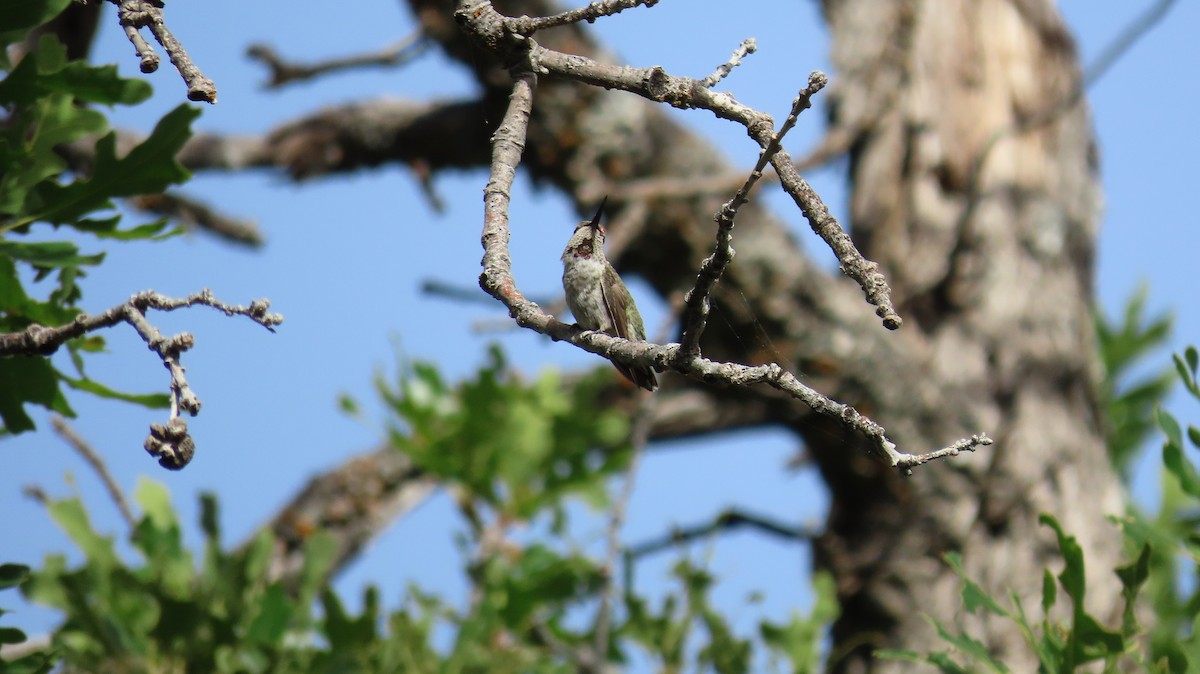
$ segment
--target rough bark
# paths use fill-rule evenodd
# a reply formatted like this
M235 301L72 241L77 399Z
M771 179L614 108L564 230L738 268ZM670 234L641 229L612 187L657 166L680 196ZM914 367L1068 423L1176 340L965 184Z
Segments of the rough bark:
M1074 45L1050 0L968 0L932 3L828 0L824 6L832 33L838 88L832 124L857 130L850 163L852 232L865 254L882 264L902 305L909 356L926 364L928 377L960 393L944 401L935 423L895 430L902 443L922 444L963 422L993 431L998 444L990 455L924 472L903 483L882 470L854 470L822 460L834 495L827 536L818 544L819 564L835 572L845 610L834 631L835 644L851 644L856 633L879 633L885 642L919 650L933 647L935 639L917 611L948 620L958 611L957 581L937 559L946 550L962 550L968 573L995 591L1035 596L1043 566L1054 561L1037 514L1053 512L1087 550L1089 597L1100 615L1114 616L1116 595L1111 570L1117 561L1119 539L1103 515L1122 512L1123 495L1106 455L1095 396L1095 351L1091 313L1093 262L1099 203L1095 149L1086 106L1062 107L1079 90L1081 74ZM1033 671L1035 664L1017 656L1019 637L1003 625L974 625L1014 671ZM837 672L898 671L896 666L872 667L864 645L837 662ZM881 408L876 415L886 427L896 411Z

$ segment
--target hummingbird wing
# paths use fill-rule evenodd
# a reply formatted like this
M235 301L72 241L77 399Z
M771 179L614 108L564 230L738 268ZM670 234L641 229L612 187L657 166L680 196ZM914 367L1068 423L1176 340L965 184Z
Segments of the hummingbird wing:
M644 339L644 335L632 336L629 321L629 310L630 296L621 279L610 264L605 264L604 278L601 287L605 309L609 317L615 336L627 339Z
M607 311L615 336L630 340L645 341L645 330L640 314L634 305L629 292L611 264L606 264L604 274L604 280L601 287L605 310ZM656 374L653 369L647 366L629 366L613 361L617 369L627 378L640 387L653 392L658 386Z

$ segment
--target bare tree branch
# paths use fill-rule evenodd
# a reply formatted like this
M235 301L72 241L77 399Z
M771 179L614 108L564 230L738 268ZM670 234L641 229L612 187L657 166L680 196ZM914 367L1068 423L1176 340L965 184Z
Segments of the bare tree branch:
M753 38L748 38L742 42L739 46L733 53L728 61L720 66L711 74L700 81L701 85L710 89L731 73L734 68L740 65L742 59L749 54L754 53L757 49L757 41Z
M583 56L561 53L543 47L528 39L529 58L537 71L605 88L615 88L639 95L650 100L683 109L695 108L707 110L720 117L745 126L750 136L763 148L769 146L774 131L771 117L743 105L728 93L711 91L693 79L669 75L661 67L637 68L603 64ZM903 323L891 303L890 289L877 264L865 259L817 194L794 169L790 157L781 149L772 160L784 188L794 199L813 229L829 246L838 258L842 271L858 283L888 329L896 329ZM464 2L456 14L482 45L501 45L510 50L517 36L504 31L504 18L486 2Z
M717 239L714 251L702 264L694 286L686 295L682 324L681 353L684 358L695 358L700 356L700 339L706 325L710 307L710 294L734 256L732 245L732 231L738 209L749 200L749 193L761 177L766 166L782 148L781 140L794 126L800 113L811 106L811 98L827 84L827 79L821 72L810 73L808 86L799 93L794 102L789 116L763 149L753 170L732 199L723 206L717 217Z
M651 7L657 4L658 0L597 0L582 8L544 17L505 17L505 27L507 31L518 35L531 36L538 30L582 22L590 23L603 16L610 16L640 5ZM471 3L464 3L469 7Z
M821 534L819 529L789 525L769 517L746 512L735 508L730 508L720 513L710 521L703 524L673 528L665 535L627 547L623 552L627 563L659 552L666 549L718 534L730 532L743 528L750 528L785 541L800 542L810 541Z
M493 136L493 155L489 181L484 190L485 214L482 241L485 250L480 285L508 307L517 324L628 365L652 365L659 369L667 368L705 382L718 381L737 386L765 383L798 399L819 414L836 419L871 439L878 456L907 475L913 467L936 457L957 455L958 451L938 450L927 455L898 452L881 427L850 406L832 400L799 381L794 375L775 363L755 367L727 362L716 362L682 350L680 344L659 345L630 341L559 322L521 294L512 275L508 247L510 235L508 216L509 193L522 155L537 82L536 70L548 71L547 61L567 58L538 46L532 39L503 33L501 17L487 3L462 2L456 15L481 43L506 53L513 64L514 83L507 110ZM702 106L721 116L743 122L764 148L770 147L773 133L762 129L762 123L770 124L769 117L745 108L728 96L715 97L709 90L683 85L683 78L672 78L660 69L650 69L645 76L659 79L663 86L650 85L644 88L626 69L605 66L573 55L575 75L593 84L630 88L655 100L704 101ZM792 194L811 208L824 205L801 179ZM886 299L886 284L876 271L871 278L883 287L863 285L869 298ZM792 164L781 149L771 158L782 177ZM970 449L993 442L981 433L964 442L963 447ZM821 213L809 218L817 228ZM882 316L891 304L878 304ZM854 245L841 233L851 251ZM562 62L558 63L562 73L568 72ZM827 222L836 223L826 210Z
M168 218L188 228L204 230L226 241L254 248L260 247L264 242L264 237L261 231L253 221L238 218L221 213L207 205L175 191L158 194L137 196L126 200L134 207L144 211Z
M335 576L361 552L362 548L388 526L423 503L437 488L437 481L413 464L411 460L393 447L384 446L372 452L356 457L334 469L313 478L266 524L277 544L270 568L270 576L290 583L298 580L304 561L304 541L318 530L325 531L337 545L329 575ZM239 547L244 550L257 537L256 533Z
M293 179L301 180L378 166L387 162L419 162L423 171L449 168L476 168L487 164L487 114L480 101L417 102L397 100L378 100L330 107L282 125L265 136L225 136L214 134L197 134L186 143L177 160L191 170L235 170L251 168L279 168L288 172Z
M189 100L216 103L217 91L215 83L206 77L192 61L184 48L167 27L163 17L163 0L108 0L118 6L118 17L127 37L134 46L140 61L140 68L143 73L151 73L157 71L160 60L153 48L144 40L139 32L141 28L148 28L158 43L162 46L187 85Z
M56 327L47 327L34 324L19 332L0 334L0 356L25 356L50 355L67 341L91 332L127 322L160 358L170 373L171 403L167 425L154 423L144 445L147 452L159 459L160 465L173 470L180 469L190 462L195 449L195 443L188 433L186 421L180 415L181 410L195 416L200 411L201 402L188 385L180 359L181 354L194 346L194 338L187 332L166 338L145 318L148 310L168 311L198 305L209 306L230 316L243 315L271 331L284 320L281 314L269 313L269 301L256 300L248 306L226 304L216 299L208 289L181 299L170 298L151 291L144 291L133 296L126 302L97 315L80 314L72 322Z
M605 654L609 652L609 642L612 604L616 585L613 581L617 560L621 553L620 532L624 525L629 504L633 494L637 473L649 436L657 400L655 396L639 394L640 405L631 425L630 441L633 453L622 484L610 510L606 538L607 552L601 567L603 584L599 590L599 604L594 621L594 649L596 653Z
M393 46L375 53L336 58L309 64L289 62L280 57L271 46L263 44L254 44L247 48L247 56L264 64L270 71L270 79L264 86L269 89L280 88L287 84L312 79L325 74L365 67L398 66L409 62L425 54L431 43L424 34L418 31Z
M137 520L133 513L123 492L107 467L99 453L70 426L62 417L56 415L51 418L52 426L58 435L82 457L96 473L108 492L111 498L131 532L136 528Z

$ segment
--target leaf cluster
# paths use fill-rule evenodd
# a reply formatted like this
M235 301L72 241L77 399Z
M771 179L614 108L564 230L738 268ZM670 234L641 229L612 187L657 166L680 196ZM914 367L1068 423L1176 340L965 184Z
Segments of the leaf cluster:
M615 412L596 413L598 395L613 373L605 367L577 386L565 387L552 372L525 383L506 368L501 353L493 348L491 359L470 379L450 387L430 365L413 364L386 395L400 416L391 433L395 442L454 487L470 531L463 538L462 574L471 587L471 602L458 608L413 586L395 609L385 612L377 590L368 587L356 615L326 583L336 556L333 539L318 529L304 543L304 567L297 580L286 580L272 566L275 542L268 531L238 551L222 550L215 498L202 497L202 550L194 554L183 543L182 530L164 487L144 480L133 495L143 515L128 539L135 561L124 560L114 539L94 530L82 501L72 498L49 502L48 512L83 554L84 562L71 568L63 555L50 555L22 586L28 599L60 610L64 618L44 656L70 670L225 672L574 672L612 662L629 662L635 649L670 670L701 669L728 673L758 671L764 656L792 671L818 672L825 625L837 612L831 579L819 577L817 605L811 617L796 615L782 624L763 623L756 638L736 635L728 617L710 601L716 578L700 564L684 559L674 566L675 588L655 604L625 587L606 625L613 638L601 658L594 651L598 622L591 619L612 572L568 539L564 528L543 541L523 543L510 531L520 517L563 524L566 500L580 496L588 503L604 503L605 483L629 463L628 422ZM537 432L503 423L503 409L545 417ZM534 474L559 466L552 480ZM532 470L513 464L530 461Z

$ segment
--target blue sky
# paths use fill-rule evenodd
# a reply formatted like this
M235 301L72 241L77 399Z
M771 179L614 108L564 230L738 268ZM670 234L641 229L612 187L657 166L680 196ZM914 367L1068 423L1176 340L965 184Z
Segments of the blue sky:
M486 343L500 341L516 366L531 373L545 367L576 368L596 365L594 356L520 330L474 331L476 323L504 318L502 310L422 296L419 283L430 278L472 287L478 274L483 172L438 175L435 184L448 209L435 215L404 168L390 168L296 186L272 174L199 175L186 189L225 211L257 220L269 239L264 251L248 253L197 234L162 243L121 246L83 240L84 251L109 250L109 259L86 280L84 308L98 312L145 288L179 296L207 286L228 303L268 297L287 320L274 336L249 322L198 309L154 318L163 331L191 331L198 342L183 362L205 410L190 423L198 448L195 462L179 474L164 472L140 448L149 423L163 415L79 395L71 399L80 416L73 425L103 453L119 482L131 491L141 475L167 484L186 523L196 522L198 491L214 490L221 500L226 541L235 544L264 522L308 477L378 444L383 414L373 394L372 377L395 370L397 344L407 358L434 360L450 378L466 375L481 363ZM1151 309L1176 313L1172 351L1200 341L1200 322L1194 266L1200 241L1192 195L1200 138L1195 130L1198 3L1183 2L1088 92L1101 147L1106 206L1099 254L1099 302L1115 312L1141 281L1149 283ZM271 92L260 89L265 74L242 55L250 42L267 41L285 55L314 59L385 47L411 32L411 22L394 1L364 0L352 12L329 12L329 3L213 2L168 4L167 21L220 91L219 104L203 111L198 130L253 134L322 107L373 96L419 99L469 97L475 86L458 67L433 54L400 70L363 72ZM701 77L723 62L742 39L756 37L759 49L720 88L781 119L811 69L828 70L827 40L814 3L743 0L741 12L700 21L716 0L675 0L599 22L593 27L607 44L633 65L661 64L673 73ZM826 502L817 476L782 468L799 448L794 438L777 431L755 431L704 442L678 442L653 450L639 473L624 538L632 543L734 506L819 524ZM121 532L116 512L94 476L37 415L42 431L2 442L0 561L37 565L44 553L73 550L68 540L19 489L34 483L56 496L79 492L102 531ZM809 604L807 549L739 533L697 548L722 580L715 594L744 631L763 615L778 619ZM393 527L338 582L351 596L370 581L394 604L409 581L461 598L452 533L459 525L446 498L439 496ZM559 293L559 253L575 217L561 197L519 179L512 208L514 273L526 294ZM109 330L110 352L88 362L91 376L124 391L166 391L167 374L131 330ZM1088 62L1148 3L1068 1L1061 6ZM167 67L149 78L157 93L149 105L114 111L114 124L143 130L184 98L184 86ZM703 112L671 112L714 140L737 164L751 165L756 151L744 132ZM95 57L136 76L136 61L110 10L101 29ZM844 213L845 190L839 166L809 176L837 215ZM823 115L810 111L788 138L789 151L800 156L821 137ZM5 622L37 633L53 625L49 611L23 606ZM639 567L639 584L658 592L672 555ZM777 194L765 194L808 244L811 236L799 215ZM663 318L662 308L632 279L652 333ZM355 420L337 411L336 399L343 392L358 399L364 414ZM1156 469L1152 461L1141 470L1136 494L1150 500ZM578 534L584 542L601 538L600 522L580 521ZM1172 407L1184 420L1200 417L1176 396ZM748 593L768 589L760 606L745 606ZM832 260L828 250L809 244L815 257Z

